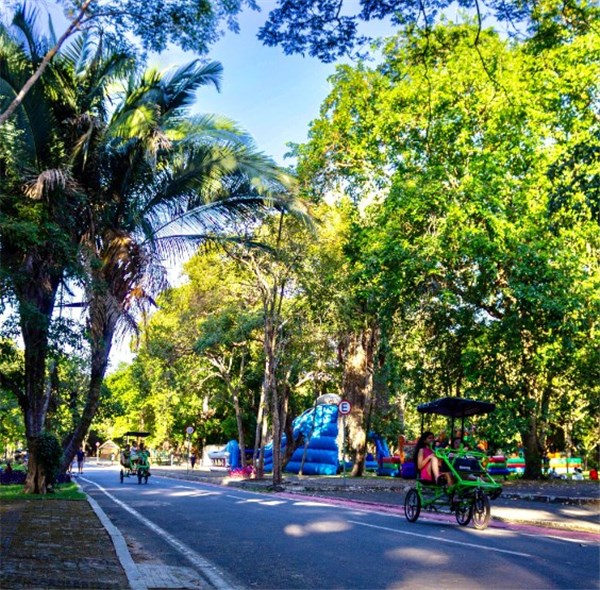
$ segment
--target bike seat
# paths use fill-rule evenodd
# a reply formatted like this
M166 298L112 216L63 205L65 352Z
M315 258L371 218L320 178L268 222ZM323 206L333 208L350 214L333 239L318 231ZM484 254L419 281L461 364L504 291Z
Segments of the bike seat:
M453 466L456 471L460 473L471 474L478 474L485 473L485 469L482 468L478 460L474 458L460 457L454 460Z

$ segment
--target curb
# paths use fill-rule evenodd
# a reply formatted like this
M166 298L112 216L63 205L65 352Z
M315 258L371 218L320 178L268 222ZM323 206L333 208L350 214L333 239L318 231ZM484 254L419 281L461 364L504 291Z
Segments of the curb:
M580 523L576 524L547 520L522 519L511 517L511 518L499 516L495 516L492 512L491 518L495 521L506 524L512 524L532 526L560 531L569 531L583 533L598 536L598 529L593 527L595 525L585 525Z
M115 549L118 559L126 574L131 590L149 590L141 574L130 553L125 540L122 534L113 524L98 504L87 492L84 492L87 500L109 535Z

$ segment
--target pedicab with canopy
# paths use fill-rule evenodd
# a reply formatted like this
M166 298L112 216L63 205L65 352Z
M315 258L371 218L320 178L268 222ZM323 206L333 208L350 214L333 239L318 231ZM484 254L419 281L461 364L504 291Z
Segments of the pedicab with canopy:
M441 471L450 474L452 483L431 482L419 479L419 469L417 468L417 484L407 492L404 505L405 516L409 522L416 522L423 508L436 510L440 507L448 507L455 515L457 522L463 527L472 522L475 528L481 530L487 528L491 517L490 501L495 499L502 493L502 486L487 471L485 467L486 454L480 451L466 448L464 444L465 418L487 414L495 410L495 404L489 402L453 397L446 397L420 405L416 408L421 415L421 432L424 433L424 418L428 413L443 416L451 419L451 434L455 432L455 420L461 420L461 443L459 448L433 448L433 453L440 461Z
M147 450L141 450L134 454L130 453L130 438L135 438L139 445L139 440L147 437L151 433L145 432L129 431L124 434L126 444L125 448L120 454L120 462L121 466L120 475L120 482L123 483L125 477L137 477L138 484L145 483L146 485L151 474L150 471L149 454Z

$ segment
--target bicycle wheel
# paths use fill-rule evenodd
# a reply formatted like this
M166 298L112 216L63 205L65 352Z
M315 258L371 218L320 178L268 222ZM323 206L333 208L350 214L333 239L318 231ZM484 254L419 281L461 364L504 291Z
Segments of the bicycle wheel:
M406 519L410 522L415 522L418 518L420 514L421 508L421 501L420 497L418 493L415 489L411 489L407 494L405 499L404 506L404 510Z
M490 502L488 497L484 492L478 491L475 496L472 507L472 517L473 525L476 529L481 530L486 529L489 524L491 516Z
M124 477L124 472L122 468L120 471L120 483L123 483Z
M470 522L472 518L473 512L472 507L472 503L467 500L459 500L455 505L455 516L457 521L459 525L463 526L467 526Z

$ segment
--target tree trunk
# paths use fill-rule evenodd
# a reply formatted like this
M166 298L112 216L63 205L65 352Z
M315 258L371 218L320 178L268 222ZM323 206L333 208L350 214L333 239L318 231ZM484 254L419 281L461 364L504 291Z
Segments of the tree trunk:
M239 397L239 386L232 387L232 396L234 405L238 435L238 442L240 446L240 456L242 468L243 470L247 466L246 455L246 449L245 436L243 424L243 419ZM243 383L243 378L245 362L245 356L242 354L237 382L239 384Z
M270 313L265 319L265 323L264 346L266 355L265 358L265 374L263 385L266 391L264 396L270 399L273 464L272 476L273 486L281 485L282 479L282 455L281 451L282 429L280 411L280 401L277 389L276 376L276 369L277 363L276 352L276 336L273 318Z
M238 434L238 441L240 448L240 457L241 461L242 469L246 467L245 439L241 409L239 399L239 395L237 389L238 388L234 388L232 394L234 408L236 417L236 421Z
M38 462L36 454L34 450L36 447L37 438L28 438L28 472L26 478L24 492L30 494L47 494L47 485L45 468L42 464Z
M542 470L542 458L541 447L538 436L537 429L537 423L536 416L532 413L529 420L529 427L528 431L522 433L522 438L526 465L524 475L524 479L540 479Z
M374 362L376 347L378 343L378 328L373 325L365 328L361 333L351 334L347 339L343 355L343 388L344 396L352 405L352 413L347 417L348 435L348 444L354 463L351 476L363 476L367 446L366 420L370 411L373 395L373 384Z
M253 456L253 461L256 472L256 477L261 479L264 475L264 450L265 438L263 425L268 404L266 397L266 388L261 386L261 391L257 415Z
M59 282L59 276L45 274L41 276L30 272L31 267L25 267L24 272L31 275L22 289L17 289L22 334L25 352L25 396L19 400L24 413L25 431L28 447L28 472L24 488L24 493L46 494L46 473L36 457L36 441L44 429L51 389L45 385L46 365L48 350L49 326L54 307L56 293Z
M289 404L291 393L291 389L287 381L284 386L284 393L281 397L279 407L282 438L284 434L286 438L286 445L285 450L282 455L282 466L284 469L297 449L304 444L304 437L300 434L298 437L294 438L293 427L293 421L289 414Z
M66 440L63 446L63 454L61 464L61 471L66 473L77 451L81 446L99 407L102 383L106 372L118 315L111 311L110 301L99 295L92 299L90 307L91 341L91 365L90 380L86 402L82 415L75 429Z

